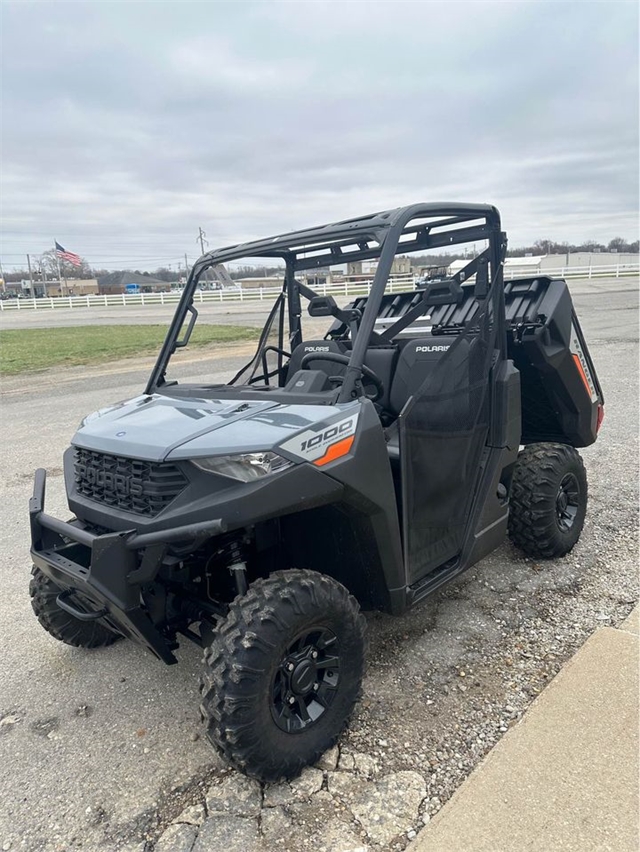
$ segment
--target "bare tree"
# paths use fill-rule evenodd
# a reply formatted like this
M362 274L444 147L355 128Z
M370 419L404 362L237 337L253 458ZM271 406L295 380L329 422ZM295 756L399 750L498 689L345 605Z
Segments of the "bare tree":
M608 251L615 251L620 253L624 252L633 253L637 252L639 244L638 239L634 242L628 242L621 237L616 237L610 241L607 247Z
M58 261L61 274L65 278L89 278L93 277L91 269L87 262L81 257L81 266L75 266L62 258L58 258L55 251L52 249L43 253L37 260L42 268L46 273L48 279L58 279Z

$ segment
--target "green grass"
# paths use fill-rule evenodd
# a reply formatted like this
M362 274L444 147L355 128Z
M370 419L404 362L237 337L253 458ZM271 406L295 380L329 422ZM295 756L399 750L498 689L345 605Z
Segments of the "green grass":
M61 366L87 365L108 362L137 355L152 355L158 352L167 330L167 325L111 325L17 330L4 330L0 332L0 375L13 375ZM243 326L231 326L196 324L188 348L202 347L215 343L227 343L257 339L260 330Z

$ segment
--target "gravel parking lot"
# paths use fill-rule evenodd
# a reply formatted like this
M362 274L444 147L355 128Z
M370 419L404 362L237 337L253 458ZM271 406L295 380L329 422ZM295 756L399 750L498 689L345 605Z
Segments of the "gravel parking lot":
M399 850L439 808L565 662L598 626L620 624L637 600L638 281L628 280L572 283L573 296L604 389L606 415L599 443L583 451L590 482L590 508L582 539L569 556L548 564L524 558L508 544L403 618L369 614L371 651L363 698L338 748L295 783L264 789L227 769L202 741L197 713L199 653L192 645L180 649L180 666L164 667L130 643L88 653L56 643L38 625L31 612L27 591L29 573L27 505L34 468L49 468L48 511L66 516L60 458L80 418L90 411L139 392L148 371L148 360L14 378L3 383L2 430L3 540L0 609L0 766L0 849L51 852L61 850L187 852L272 850ZM226 349L223 358L185 363L181 370L225 378L243 361L241 348ZM14 327L16 314L4 314L0 327ZM242 313L234 321L251 324Z

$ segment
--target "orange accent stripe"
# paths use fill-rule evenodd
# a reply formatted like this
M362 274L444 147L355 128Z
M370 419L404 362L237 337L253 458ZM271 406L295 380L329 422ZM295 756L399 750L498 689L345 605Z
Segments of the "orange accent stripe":
M580 359L578 355L574 353L573 358L575 362L588 393L590 400L592 391Z
M313 462L314 465L318 466L322 466L347 454L350 450L354 442L355 436L349 436L351 437L344 438L329 446L323 456Z

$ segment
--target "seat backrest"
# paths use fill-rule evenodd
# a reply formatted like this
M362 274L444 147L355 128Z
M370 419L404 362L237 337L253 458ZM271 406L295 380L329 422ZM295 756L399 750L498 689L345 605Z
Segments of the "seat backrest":
M370 368L382 381L384 388L383 395L377 404L384 410L388 410L394 369L397 355L397 346L368 347L363 363ZM317 353L330 352L350 356L350 343L332 340L308 340L298 345L292 353L288 367L287 378L293 376L301 367L301 363L304 356L312 352ZM342 376L346 371L346 365L342 365L329 361L323 361L320 357L310 365L315 370L321 370L330 376Z
M380 398L376 403L383 411L388 411L390 406L390 395L397 355L397 346L388 346L386 347L371 347L367 349L364 360L364 364L370 368L378 377L383 382L384 392Z
M346 354L346 346L338 341L321 339L305 341L297 346L293 351L289 362L287 376L290 377L296 372L301 369L301 363L304 356L311 353L316 353L320 356L322 352L330 352L338 354ZM320 357L318 360L313 362L311 366L314 370L321 370L331 376L344 374L346 367L336 363L327 361L322 361Z
M403 348L399 356L390 390L388 408L393 414L398 415L410 397L415 394L432 371L440 358L451 346L453 339L427 337L410 340Z

